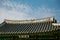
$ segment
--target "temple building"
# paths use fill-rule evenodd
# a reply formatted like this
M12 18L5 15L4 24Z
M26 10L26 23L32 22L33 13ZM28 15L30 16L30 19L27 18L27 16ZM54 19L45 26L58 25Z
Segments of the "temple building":
M9 20L5 19L4 22L3 21L0 25L0 40L60 40L60 23L58 23L56 19L54 17L51 17L47 18L40 19L26 20Z

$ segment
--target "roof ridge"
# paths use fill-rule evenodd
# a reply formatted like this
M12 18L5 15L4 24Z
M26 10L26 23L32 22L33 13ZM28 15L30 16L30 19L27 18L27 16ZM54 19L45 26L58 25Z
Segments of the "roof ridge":
M32 23L41 22L45 22L52 21L53 22L54 21L54 17L49 17L51 18L45 18L41 19L29 20L9 20L5 19L4 22L7 23L15 24L18 23Z

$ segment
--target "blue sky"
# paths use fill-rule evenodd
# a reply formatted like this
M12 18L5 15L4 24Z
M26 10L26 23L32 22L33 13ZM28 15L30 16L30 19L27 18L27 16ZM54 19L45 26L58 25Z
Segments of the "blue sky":
M59 19L60 15L60 0L0 0L0 21L1 23L4 19L17 20L24 20L35 19L39 19L49 17L55 16L58 21L60 21L60 17Z

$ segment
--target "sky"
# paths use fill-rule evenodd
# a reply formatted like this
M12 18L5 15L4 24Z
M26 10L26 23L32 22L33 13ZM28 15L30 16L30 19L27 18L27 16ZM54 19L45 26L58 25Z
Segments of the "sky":
M60 20L60 0L0 0L0 23L1 23L5 20L3 19L16 20L25 20L38 19L50 17L55 17L55 20L56 18L59 22Z

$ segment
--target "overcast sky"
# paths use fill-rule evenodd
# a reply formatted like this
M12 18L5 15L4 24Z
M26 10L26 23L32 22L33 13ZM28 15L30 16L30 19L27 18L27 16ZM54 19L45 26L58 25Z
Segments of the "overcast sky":
M59 22L60 20L60 0L0 0L0 23L3 22L4 19L17 20L24 20L35 19L39 19L49 17L55 16L55 17Z

